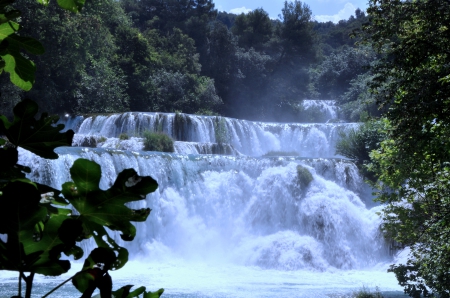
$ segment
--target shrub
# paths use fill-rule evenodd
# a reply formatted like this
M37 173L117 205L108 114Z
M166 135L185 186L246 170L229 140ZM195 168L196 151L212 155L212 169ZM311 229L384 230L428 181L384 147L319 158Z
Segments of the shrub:
M370 157L369 155L371 151L379 148L381 143L386 137L386 125L382 120L375 121L371 120L371 121L366 122L356 129L352 129L347 132L342 131L339 133L340 139L336 145L336 154L342 155L354 161L354 162L360 171L362 175L371 180L375 180L374 174L368 171L365 166L370 162Z
M225 118L221 117L217 117L215 123L214 121L214 126L216 143L221 144L227 144L231 142L231 136L229 132L227 127Z
M302 188L306 188L313 180L314 179L310 171L306 168L300 165L298 165L297 168L297 176L298 182L301 186Z
M122 133L119 135L119 139L122 140L128 140L130 138L128 134L126 133Z
M174 143L171 137L164 133L158 132L156 132L144 131L143 135L144 141L144 150L151 151L170 152L174 152Z
M353 292L352 298L383 298L383 297L378 288L378 287L375 288L375 292L371 292L369 288L363 287L362 289L354 293Z

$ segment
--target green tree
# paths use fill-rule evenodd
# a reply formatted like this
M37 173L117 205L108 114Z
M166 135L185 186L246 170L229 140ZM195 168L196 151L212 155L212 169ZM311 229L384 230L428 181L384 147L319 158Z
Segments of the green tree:
M234 22L234 26L231 28L234 35L238 36L238 42L239 46L244 48L248 50L253 47L255 50L260 51L264 49L264 45L271 39L273 32L273 26L268 14L268 13L261 8L258 8L246 14L242 14L236 17Z
M449 115L450 101L450 58L448 47L450 40L450 2L445 0L390 1L370 0L368 11L371 21L364 30L369 34L368 39L383 56L372 70L376 76L373 81L372 88L378 88L376 98L380 105L389 108L385 116L390 122L388 140L383 142L381 148L372 153L373 164L371 169L377 173L380 178L378 199L386 205L382 214L384 222L384 229L390 237L406 246L411 246L411 253L407 263L392 267L400 283L411 296L418 297L422 294L427 297L432 292L440 297L450 297L450 275L448 271L450 264L450 192L449 168L450 156L450 146L448 140L450 129Z
M350 86L350 82L358 76L368 71L371 62L375 60L376 57L374 52L370 46L362 46L357 48L345 47L338 51L329 55L318 65L317 69L313 71L313 79L314 85L322 98L339 99Z
M108 111L120 112L128 110L128 98L124 93L127 87L123 79L123 72L117 68L115 59L118 49L114 32L119 25L124 26L131 25L123 11L116 1L95 1L87 3L82 12L76 14L60 8L57 3L51 2L45 7L37 2L18 0L14 6L22 12L20 22L23 26L20 35L32 36L46 45L45 53L33 58L39 66L36 71L36 81L28 96L37 99L38 104L45 110L59 113L81 111L85 112L95 110L98 106L103 108L97 112ZM93 90L94 86L104 88L101 95ZM108 96L114 99L109 103Z
M297 0L293 2L285 1L280 18L282 22L282 26L279 30L280 42L282 49L279 60L281 62L285 59L296 59L299 65L306 65L314 61L316 57L315 38L312 23L312 12L308 5Z

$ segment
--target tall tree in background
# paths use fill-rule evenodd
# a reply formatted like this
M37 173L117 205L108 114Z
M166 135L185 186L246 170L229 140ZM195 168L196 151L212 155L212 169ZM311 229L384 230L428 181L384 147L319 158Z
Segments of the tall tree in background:
M291 2L285 1L282 13L279 17L282 22L277 22L275 30L276 38L270 42L270 49L267 53L272 57L273 61L268 67L270 70L270 82L265 90L265 94L261 99L264 109L262 116L271 121L300 121L298 111L301 105L301 101L308 96L309 75L308 70L311 63L315 62L317 54L317 42L312 24L312 12L308 5L297 0Z
M297 0L293 2L285 1L280 17L282 21L282 25L280 29L280 35L281 41L280 45L282 49L280 56L280 63L285 59L295 59L306 64L313 62L315 58L315 43L312 22L312 12L308 5Z
M368 11L371 22L366 28L370 40L383 57L373 70L375 78L371 87L378 88L377 100L380 105L389 108L386 117L390 123L389 139L382 143L381 149L372 153L373 163L372 168L380 176L380 186L379 200L387 204L383 212L384 228L388 235L405 246L411 246L411 251L407 263L392 267L400 283L411 296L430 295L430 290L441 297L450 297L450 192L450 143L448 137L450 133L450 0L419 0L411 1L389 0L370 0Z
M273 26L268 14L268 13L261 8L259 8L246 14L242 14L236 17L232 30L233 34L238 37L238 42L239 46L244 48L248 50L253 47L255 50L260 51L264 49L264 45L271 39L273 32Z

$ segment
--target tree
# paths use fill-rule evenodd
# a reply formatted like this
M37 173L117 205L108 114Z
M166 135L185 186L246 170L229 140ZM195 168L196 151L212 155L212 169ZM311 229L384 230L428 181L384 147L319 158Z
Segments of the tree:
M367 71L370 64L375 58L375 52L369 47L362 47L356 48L344 47L340 50L333 53L328 56L318 65L317 69L313 71L313 79L315 87L320 93L321 98L339 99L350 86L350 81Z
M282 21L282 25L279 31L281 42L282 51L280 55L280 62L286 57L290 59L295 58L304 65L314 61L316 53L315 48L315 39L311 20L312 12L308 5L297 0L293 2L285 1L282 13L279 17Z
M234 35L238 36L238 42L239 46L244 48L248 50L253 47L255 50L259 51L263 50L264 44L268 42L272 36L273 32L273 26L268 14L268 13L261 8L258 8L246 14L242 14L236 17L233 27L231 28Z
M422 294L427 297L432 292L443 297L450 297L450 275L448 271L450 264L450 179L450 144L447 139L450 132L450 54L448 48L450 40L450 2L445 0L418 0L414 1L386 0L371 0L367 11L371 22L365 28L368 41L372 42L376 50L383 55L379 63L373 67L374 80L371 88L379 88L376 96L378 103L389 110L385 115L390 124L388 139L381 144L381 148L373 152L371 169L377 173L380 181L378 199L386 205L382 214L387 235L405 246L411 246L411 253L407 263L391 267L399 282L411 296L418 297Z
M117 66L116 56L119 51L115 34L117 27L131 25L117 1L95 1L87 3L82 12L76 14L60 8L57 3L51 2L45 7L37 2L22 0L17 0L14 4L15 8L21 11L21 17L19 22L22 26L20 32L21 36L32 36L46 45L44 53L32 58L40 66L36 70L36 80L28 95L21 94L22 98L27 96L34 98L44 110L61 113L71 113L76 111L89 112L101 107L97 112L118 112L127 111L129 99L124 92L128 89L123 79L123 73ZM95 92L92 87L104 85L104 91L100 94ZM108 101L109 96L115 100Z

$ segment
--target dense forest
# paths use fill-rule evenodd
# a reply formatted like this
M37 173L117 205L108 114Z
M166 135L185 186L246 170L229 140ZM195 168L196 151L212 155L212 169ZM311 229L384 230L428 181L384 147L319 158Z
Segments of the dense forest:
M286 2L277 20L270 19L268 13L260 8L246 14L237 15L217 11L212 0L181 1L135 0L100 0L88 1L80 14L74 14L61 8L53 1L46 7L28 0L19 0L14 6L23 13L19 22L27 25L20 31L21 35L34 37L46 45L45 54L31 57L38 67L34 87L26 96L36 100L43 109L55 113L105 113L131 111L144 111L177 112L221 115L252 120L306 122L310 120L302 111L301 100L306 99L336 99L346 106L350 120L359 120L362 110L368 108L360 102L365 100L363 83L369 76L365 67L376 57L370 47L355 47L356 40L349 35L367 21L365 13L358 9L353 16L336 24L314 22L309 6L298 1ZM1 112L7 114L26 93L9 83L8 76L3 76L1 84Z

